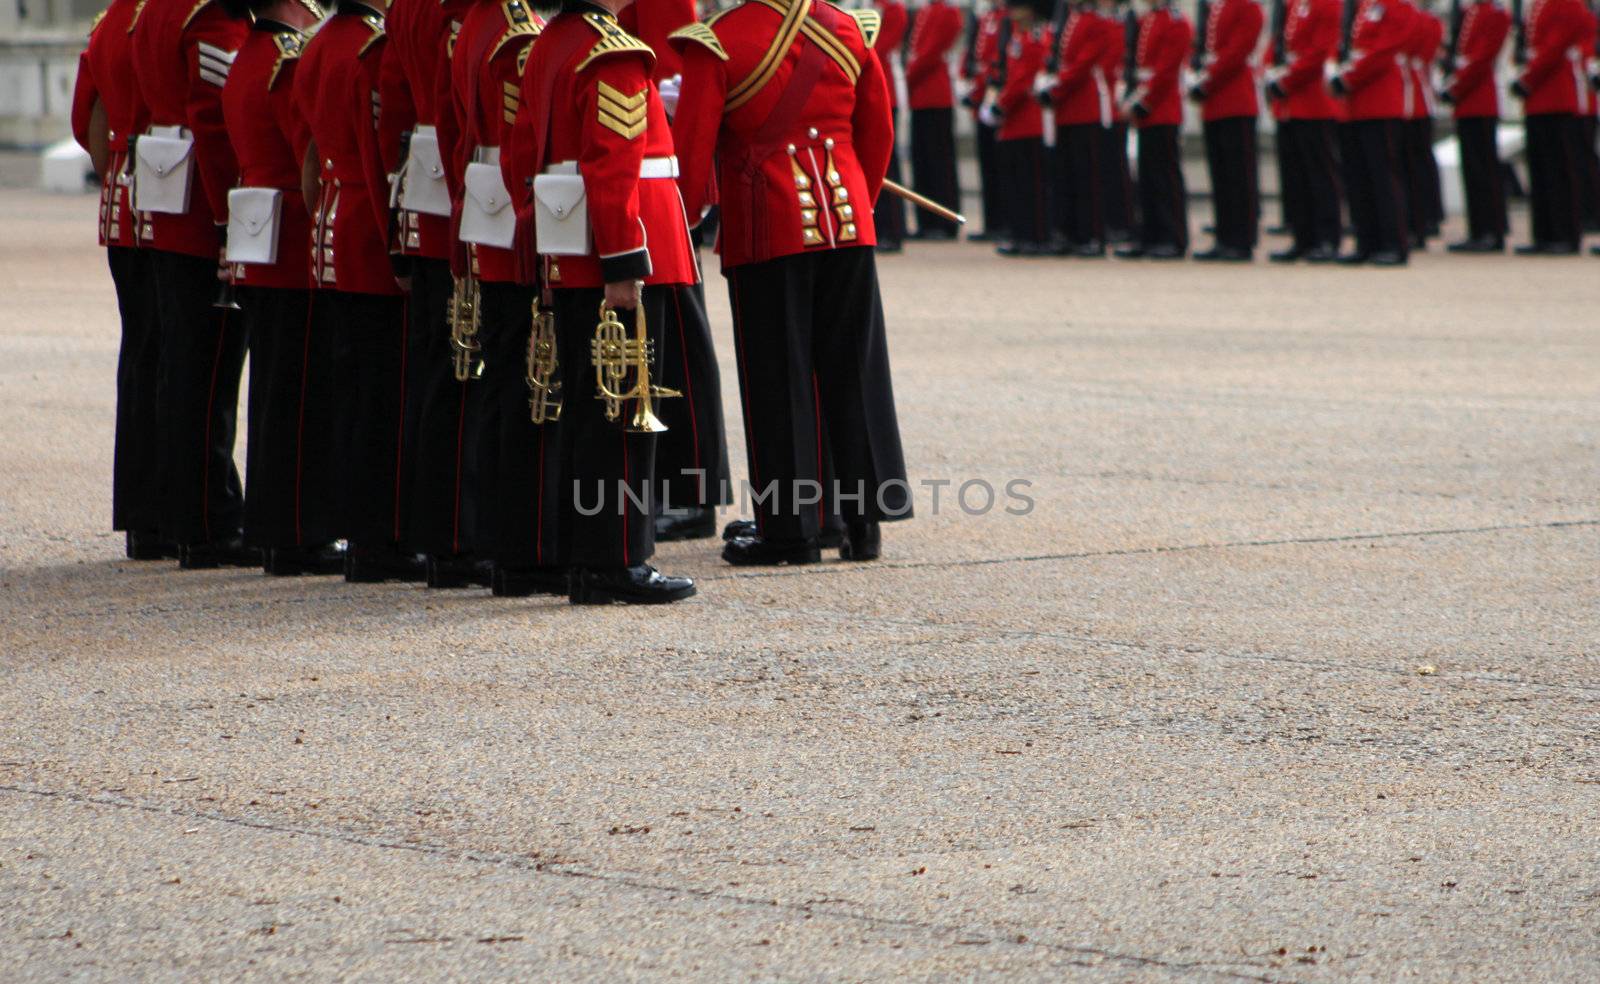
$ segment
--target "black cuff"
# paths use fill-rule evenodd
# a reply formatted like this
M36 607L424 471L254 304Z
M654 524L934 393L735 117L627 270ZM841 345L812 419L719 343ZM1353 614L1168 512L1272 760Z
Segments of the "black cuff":
M606 283L612 283L646 279L652 272L652 265L647 247L641 247L635 250L600 258L600 267L602 278Z

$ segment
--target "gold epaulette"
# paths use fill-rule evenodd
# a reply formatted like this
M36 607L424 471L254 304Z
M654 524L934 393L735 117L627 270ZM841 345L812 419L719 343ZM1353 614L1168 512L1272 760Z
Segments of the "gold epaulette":
M148 0L139 0L130 19L127 29L127 33L132 34L137 23L144 10Z
M855 21L868 48L875 47L875 43L881 28L882 19L880 11L875 10L850 10L850 14Z
M298 0L299 5L310 13L319 22L325 17L327 13L317 0Z
M623 30L613 17L607 14L584 13L584 20L601 35L601 40L595 44L588 54L576 67L575 71L581 72L591 63L600 58L622 53L637 52L648 56L650 64L654 64L655 53L646 43Z
M523 0L504 0L501 8L509 26L496 42L488 57L491 61L501 50L516 39L526 37L536 37L542 32L542 26L531 14Z
M303 51L305 40L302 35L294 31L284 31L273 34L273 40L279 53L270 72L267 87L268 91L272 90L284 65L298 59Z
M361 20L372 32L371 36L366 40L358 52L358 57L363 57L376 43L385 37L385 22L383 17L370 14L361 16Z
M210 0L197 0L185 18L182 27L187 28L200 11L212 1Z
M705 23L693 22L670 33L668 39L680 39L697 43L708 49L721 61L729 61L729 56L714 31Z
M103 10L94 16L88 30L88 36L92 37L108 11Z

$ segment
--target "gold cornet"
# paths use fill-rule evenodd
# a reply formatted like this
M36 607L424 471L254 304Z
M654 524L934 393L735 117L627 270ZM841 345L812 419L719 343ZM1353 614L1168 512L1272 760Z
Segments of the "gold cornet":
M450 304L449 317L453 367L456 380L464 382L482 375L483 363L477 357L481 349L478 337L481 324L481 293L477 279L469 275L455 280Z
M563 406L561 395L562 384L556 375L559 367L556 342L554 313L535 304L533 314L533 329L529 338L525 381L530 391L529 401L531 421L536 424L559 421Z
M650 382L650 364L653 347L647 336L646 317L641 303L635 307L635 333L629 337L616 312L602 301L599 312L600 320L591 343L591 355L596 374L597 397L606 401L605 414L608 420L618 420L624 401L637 400L635 412L626 430L633 433L659 433L668 429L653 412L653 403L655 399L682 395L677 391L654 385Z

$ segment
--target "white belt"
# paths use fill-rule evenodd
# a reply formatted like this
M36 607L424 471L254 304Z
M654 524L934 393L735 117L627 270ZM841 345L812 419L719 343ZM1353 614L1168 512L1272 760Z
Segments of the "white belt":
M163 126L151 125L146 132L148 136L173 139L190 139L191 133L187 128L181 125L173 126Z
M667 157L647 158L642 160L639 173L640 179L676 179L679 175L679 163L676 156ZM574 175L579 173L577 161L562 161L547 166L544 170L544 174Z
M474 153L474 159L476 162L495 165L500 164L500 148L496 146L479 146Z
M422 135L435 138L437 137L436 127L432 125L418 124L413 129L413 135Z

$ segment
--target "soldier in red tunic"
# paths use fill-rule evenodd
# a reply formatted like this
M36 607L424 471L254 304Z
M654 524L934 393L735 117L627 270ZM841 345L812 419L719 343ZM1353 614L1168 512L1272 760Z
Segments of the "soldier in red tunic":
M1104 54L1113 42L1113 32L1121 30L1098 15L1092 0L1078 0L1055 41L1059 66L1055 77L1041 81L1040 100L1054 109L1057 207L1056 223L1064 241L1060 251L1078 257L1102 257L1105 250L1104 216L1100 172L1105 140L1103 132L1113 122L1113 79L1106 74Z
M933 200L954 207L959 201L954 134L954 93L948 57L962 37L962 13L947 0L927 0L912 16L909 44L910 48L905 70L910 112L912 175L919 191ZM958 234L954 222L924 210L917 209L917 232L910 238L951 240Z
M302 160L297 151L309 140L294 101L294 75L307 31L322 17L321 10L294 0L255 0L252 27L237 54L222 94L224 118L239 165L238 187L230 195L229 265L250 337L247 472L244 529L247 544L261 549L267 574L338 573L343 560L329 545L340 535L331 478L336 468L329 436L334 425L335 385L330 369L333 340L327 324L314 327L311 316L310 223L301 190Z
M1336 153L1339 106L1326 85L1326 67L1336 59L1340 27L1340 0L1289 0L1282 29L1284 51L1267 74L1267 94L1279 116L1277 132L1285 218L1293 239L1289 248L1270 255L1274 262L1329 262L1336 259L1342 234L1341 194Z
M1197 260L1249 262L1258 239L1259 209L1258 156L1256 130L1259 107L1251 61L1263 26L1264 16L1256 0L1218 0L1211 7L1204 29L1204 55L1199 75L1191 88L1191 97L1201 102L1207 163L1212 186L1215 238L1214 247L1194 254Z
M1118 256L1125 258L1177 259L1183 257L1188 247L1187 193L1181 168L1180 131L1183 113L1180 79L1182 68L1193 40L1193 27L1168 0L1160 0L1141 17L1137 47L1138 85L1125 99L1138 133L1138 180L1141 226L1137 244L1118 251Z
M221 91L247 28L245 20L212 0L146 0L134 16L131 54L132 78L119 81L136 87L148 129L135 144L135 207L142 211L140 237L150 250L155 277L161 333L157 417L163 509L161 532L180 546L180 565L190 568L259 563L259 555L242 541L243 493L233 459L238 393L246 342L241 318L215 307L228 192L238 171L222 118Z
M378 148L379 80L385 36L381 10L353 0L342 0L306 46L295 75L295 100L308 125L307 171L314 171L312 271L317 289L314 330L334 331L337 342L333 370L343 386L337 440L342 525L350 544L346 559L346 580L420 579L424 571L405 543L412 473L404 418L407 323L404 300L390 262L388 184Z
M886 79L871 46L877 19L806 0L750 2L675 35L685 60L685 81L674 129L682 160L681 186L691 215L698 214L714 158L719 172L723 214L721 249L733 310L751 482L758 496L756 535L729 540L723 557L734 564L809 563L820 558L819 538L831 500L847 523L842 556L866 561L879 555L879 521L909 516L911 507L894 408L882 311L876 280L872 207L888 162L892 130ZM824 448L830 449L837 488L821 489Z
M906 37L909 19L906 7L898 0L877 0L875 6L881 22L875 47L880 52L890 96L891 122L898 134L898 93L894 78L892 65ZM906 231L906 203L896 195L881 196L875 206L874 216L878 234L878 251L891 253L901 251ZM902 168L897 138L891 145L891 155L886 176L891 180L901 181ZM986 152L980 132L980 175L985 164L981 159Z
M125 532L125 551L129 559L152 560L176 555L176 546L160 538L161 493L156 414L159 326L150 252L141 248L138 231L139 219L130 199L132 171L129 149L131 138L146 126L131 78L131 24L139 0L114 0L90 30L87 49L79 59L71 116L74 138L88 153L101 182L97 229L99 243L106 248L121 319L121 337L116 378L117 394L113 472L112 529Z
M574 603L663 603L689 597L696 590L691 579L662 575L647 563L655 547L652 496L656 435L628 424L644 410L639 399L620 400L618 419L609 419L598 393L592 346L602 302L617 313L632 338L638 309L659 334L676 287L694 283L699 276L677 185L678 166L664 108L651 76L655 58L648 46L622 29L614 17L628 0L565 0L559 14L546 25L524 69L508 186L520 189L532 178L533 208L544 212L545 234L536 236L538 279L551 298L562 405L558 447L547 459L556 472L556 500L546 512L547 543L570 568L569 598ZM520 249L532 230L518 230ZM635 390L642 379L637 371L629 372ZM707 175L702 172L699 194L703 199Z
M1132 181L1127 150L1129 122L1122 104L1129 87L1124 79L1127 55L1134 42L1129 36L1137 22L1128 0L1099 0L1097 13L1105 23L1106 44L1101 55L1101 67L1113 94L1110 124L1102 130L1102 149L1098 171L1100 182L1105 240L1108 245L1124 245L1132 241L1136 215Z
M1050 209L1048 153L1043 141L1043 108L1034 95L1034 80L1043 69L1049 50L1048 23L1050 8L1048 0L1007 0L1006 10L1013 28L1007 33L1000 88L985 104L985 114L996 122L996 152L999 158L1000 186L1005 191L1004 238L995 248L1003 255L1040 255L1050 252L1053 235Z
M1004 3L996 1L968 23L968 35L961 66L961 77L966 90L962 101L977 117L989 87L997 84L1002 30L1009 33L1010 27ZM967 238L972 241L997 240L1005 235L1004 191L1001 186L995 143L996 127L975 118L976 148L978 158L983 229L977 233L969 233ZM899 94L894 81L893 66L904 41L892 35L887 12L875 47L890 83L892 101L898 102ZM878 209L904 209L904 204L896 201L893 196L880 196ZM897 181L898 152L896 148L887 177ZM886 238L888 232L881 216L876 216L880 243Z
M1433 0L1419 0L1418 4L1408 4L1411 26L1406 44L1402 51L1405 90L1402 155L1412 249L1426 249L1426 240L1438 236L1444 213L1438 164L1433 152L1434 132L1433 119L1436 98L1431 71L1443 44L1443 23L1431 10Z
M1595 93L1590 89L1585 71L1586 58L1594 49L1595 18L1581 0L1534 0L1524 12L1527 62L1518 66L1511 90L1523 101L1528 162L1532 243L1515 248L1521 255L1571 255L1579 251L1581 235L1580 199L1581 117L1594 112Z
M390 260L406 291L407 345L405 368L405 414L411 495L407 540L429 558L428 586L439 587L484 579L467 554L472 531L468 527L477 494L473 484L472 428L465 416L475 379L458 380L454 371L449 308L454 286L450 266L450 196L443 171L455 151L453 134L439 123L441 93L448 93L448 49L471 0L393 0L385 14L381 72L378 147L393 206Z
M1341 159L1351 219L1357 235L1354 250L1340 257L1340 263L1397 266L1407 263L1409 239L1400 159L1404 87L1402 60L1410 29L1407 9L1392 0L1348 0L1354 4L1353 19L1345 26L1349 33L1341 41L1343 60L1329 83L1335 95L1344 98L1347 121L1341 128Z
M1450 253L1503 253L1508 226L1505 181L1496 140L1500 107L1495 71L1510 28L1510 15L1494 0L1474 0L1466 8L1455 40L1453 64L1446 64L1441 95L1452 108L1459 151L1468 230L1466 239L1448 246Z

